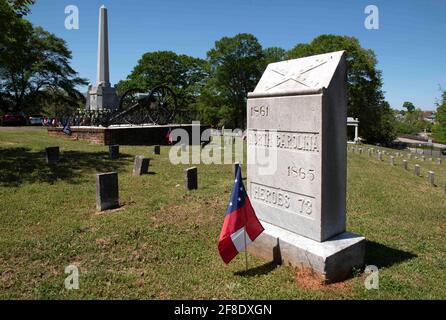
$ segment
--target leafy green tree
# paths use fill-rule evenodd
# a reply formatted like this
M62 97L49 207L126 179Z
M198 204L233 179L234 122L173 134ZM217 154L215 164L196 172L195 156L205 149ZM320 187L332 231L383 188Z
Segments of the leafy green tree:
M408 113L413 112L416 108L412 102L406 102L408 101L404 102L402 107L407 110Z
M396 123L396 130L397 134L410 134L415 135L425 130L431 131L432 124L424 119L424 112L418 108L414 108L413 110L405 112L403 116Z
M158 85L163 84L170 86L177 96L177 101L180 111L177 117L176 121L182 121L187 122L191 120L195 120L196 114L195 106L196 100L208 76L208 68L205 60L200 59L184 55L179 55L170 51L157 51L145 53L134 68L132 72L128 75L126 80L120 81L117 86L119 95L123 95L128 89L135 88L148 92L154 87Z
M228 127L233 127L233 119L236 117L235 110L231 105L229 105L224 96L220 94L220 93L216 87L214 78L210 78L202 89L200 95L196 104L196 108L198 113L198 119L204 123L208 124L214 127L219 127L223 126Z
M4 50L7 45L12 42L17 41L16 36L21 34L16 32L21 30L19 29L26 27L27 22L21 18L29 12L29 5L33 4L35 0L0 0L0 50Z
M85 97L74 99L67 94L67 92L59 88L49 87L42 90L44 94L39 95L36 102L39 107L38 109L30 110L28 111L34 113L41 113L49 115L53 115L61 119L66 119L72 117L78 109L85 109ZM44 108L40 108L41 105Z
M15 45L16 46L32 32L32 25L21 17L29 11L27 4L32 2L30 1L18 1L0 0L0 77L0 85L2 85L1 79L7 76L7 71L6 67L7 63L5 60L8 49ZM0 111L8 110L13 108L13 101L9 100L9 95L5 95L4 90L0 90Z
M250 34L243 33L232 37L224 37L215 42L215 47L208 51L207 56L210 65L211 71L213 93L216 100L224 102L225 110L231 118L225 121L230 126L241 128L246 127L246 102L247 94L254 89L262 73L264 67L263 52L262 48L256 37Z
M0 0L0 16L5 16L10 23L7 28L7 32L0 39L3 48L0 52L0 107L3 112L21 110L31 112L44 108L38 103L47 100L53 96L47 94L53 89L63 90L66 97L76 104L83 99L83 95L75 88L79 85L87 84L85 80L78 77L76 72L71 68L70 63L72 56L64 40L59 38L40 27L34 27L21 16L29 11L27 4L34 2L25 0L19 1L10 1Z
M266 48L263 50L264 62L265 69L267 65L271 63L282 61L287 59L287 52L285 49L278 47L268 47L270 48Z
M446 143L446 92L445 90L442 94L441 99L437 104L436 117L436 123L433 128L433 134L434 138L440 142Z
M347 54L348 74L348 115L359 119L360 123L359 128L359 132L360 136L370 143L374 142L389 143L395 138L395 132L392 126L395 122L394 115L388 104L384 99L384 94L382 90L382 76L380 71L376 68L377 62L376 56L372 50L362 48L358 40L354 37L333 35L320 35L308 44L298 44L288 52L289 58L298 58L307 56L335 51L346 50Z

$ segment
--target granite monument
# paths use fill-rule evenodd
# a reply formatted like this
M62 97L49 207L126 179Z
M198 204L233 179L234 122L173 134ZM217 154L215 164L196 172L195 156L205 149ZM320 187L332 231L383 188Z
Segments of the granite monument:
M248 191L253 206L265 230L247 250L253 254L268 259L273 259L279 250L282 263L311 268L324 277L326 282L338 281L348 277L354 267L358 267L364 264L365 238L346 231L346 145L347 141L346 124L346 83L347 69L345 52L341 51L269 64L254 91L248 94L247 109L247 142L248 148L247 179ZM277 161L275 172L265 173L256 157L259 153L276 155L269 161Z

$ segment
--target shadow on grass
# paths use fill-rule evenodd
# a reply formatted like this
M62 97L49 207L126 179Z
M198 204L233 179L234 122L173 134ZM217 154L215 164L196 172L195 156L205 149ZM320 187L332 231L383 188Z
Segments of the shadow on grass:
M0 149L0 186L16 187L23 183L29 183L42 182L51 184L58 180L63 180L69 183L79 183L86 171L102 173L118 170L122 166L127 165L132 161L133 156L121 153L120 158L113 160L108 159L108 152L61 151L60 158L60 162L56 165L47 165L46 160L45 151L32 151L28 148L10 148L6 149Z
M366 241L365 265L375 265L379 268L385 267L389 267L417 257L417 255L410 252L404 251L398 249L392 248L382 244L372 241Z
M235 272L235 275L245 277L250 277L267 274L272 271L278 266L276 262L272 261L262 265L246 270Z
M417 257L417 255L410 252L405 251L389 247L385 245L372 241L366 241L365 265L375 265L379 268L389 267ZM275 260L264 264L257 267L246 270L236 272L235 275L245 277L250 277L267 274L272 271L278 266L277 260L282 258L278 256L274 258Z

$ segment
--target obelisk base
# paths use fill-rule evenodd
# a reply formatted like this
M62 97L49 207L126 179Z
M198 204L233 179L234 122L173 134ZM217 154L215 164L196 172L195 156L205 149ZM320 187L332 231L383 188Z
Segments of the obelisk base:
M248 252L255 256L282 264L300 267L310 268L320 275L326 283L336 282L344 280L351 275L353 268L363 266L365 253L365 238L349 232L345 232L323 242L318 242L283 229L265 222L261 221L265 231L252 243L248 247Z

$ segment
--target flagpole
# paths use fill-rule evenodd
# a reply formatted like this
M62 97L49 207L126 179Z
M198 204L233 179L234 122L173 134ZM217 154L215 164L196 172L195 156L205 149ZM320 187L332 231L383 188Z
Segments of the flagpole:
M247 222L247 217L246 210L243 210L244 214L244 236L245 254L245 270L247 273L248 269L248 263L247 246L247 239L246 241L247 232L246 228ZM242 168L240 164L238 166L238 170L236 171L240 170L240 179L241 179L240 183L242 183L242 176L241 174ZM246 199L245 200L246 202Z
M245 252L245 268L246 268L245 270L247 273L248 269L248 260L247 249L246 232L246 223L245 221L244 232L244 236ZM246 213L245 214L246 216Z

